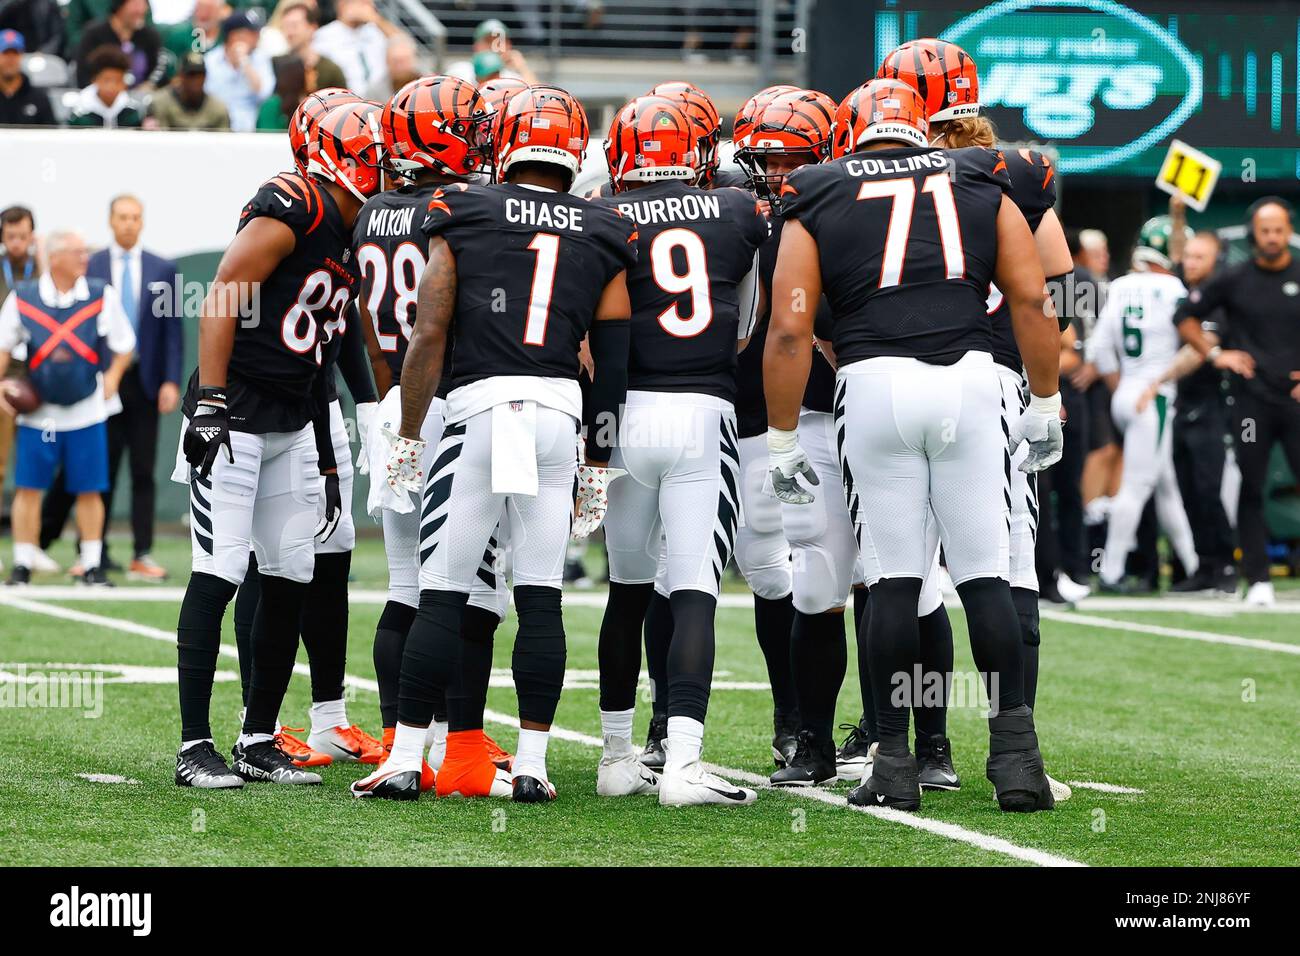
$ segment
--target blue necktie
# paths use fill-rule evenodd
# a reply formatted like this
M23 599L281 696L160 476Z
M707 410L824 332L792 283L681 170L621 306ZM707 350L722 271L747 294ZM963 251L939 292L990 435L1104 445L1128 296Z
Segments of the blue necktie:
M134 331L138 331L139 320L138 311L138 297L135 282L132 277L131 268L132 253L127 252L122 255L121 283L122 287L118 290L121 303Z

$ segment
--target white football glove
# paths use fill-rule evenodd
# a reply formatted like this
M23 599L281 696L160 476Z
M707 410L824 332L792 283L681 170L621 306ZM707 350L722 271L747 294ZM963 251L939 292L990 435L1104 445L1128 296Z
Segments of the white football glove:
M368 402L355 405L355 411L356 423L360 445L360 449L356 465L358 473L362 475L368 475L370 471L368 439L378 407L378 402Z
M576 512L571 533L573 538L581 540L594 533L603 521L608 507L608 486L615 479L628 473L622 469L579 464L578 473Z
M1019 470L1027 474L1033 474L1046 469L1061 459L1063 448L1063 429L1060 417L1061 400L1059 392L1049 397L1043 398L1031 395L1028 407L1009 427L1009 450L1013 456L1023 440L1029 443L1028 457L1019 465Z
M797 476L802 474L809 484L815 486L821 483L804 452L797 442L797 432L769 427L767 433L769 464L774 495L783 502L800 505L810 503L816 499L813 494L801 487L797 481Z
M383 427L382 433L390 448L386 480L390 487L399 492L406 491L422 493L424 485L424 475L421 463L426 441L407 439Z

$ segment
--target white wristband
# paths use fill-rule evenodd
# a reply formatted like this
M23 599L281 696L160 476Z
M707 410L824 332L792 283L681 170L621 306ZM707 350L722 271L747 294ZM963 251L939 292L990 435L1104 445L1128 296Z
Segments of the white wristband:
M1028 411L1046 416L1059 415L1062 403L1059 391L1048 397L1041 397L1031 394Z
M797 445L797 431L780 429L768 426L767 435L767 444L769 452L782 453L792 450Z

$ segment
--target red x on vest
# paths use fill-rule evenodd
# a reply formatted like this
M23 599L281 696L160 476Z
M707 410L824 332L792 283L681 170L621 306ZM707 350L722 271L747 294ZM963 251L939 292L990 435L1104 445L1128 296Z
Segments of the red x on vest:
M65 342L86 361L98 365L99 354L76 335L77 328L100 313L103 307L102 298L88 304L76 312L61 324L51 316L28 302L18 298L18 307L21 313L49 330L52 334L29 360L29 368L34 372L61 342Z

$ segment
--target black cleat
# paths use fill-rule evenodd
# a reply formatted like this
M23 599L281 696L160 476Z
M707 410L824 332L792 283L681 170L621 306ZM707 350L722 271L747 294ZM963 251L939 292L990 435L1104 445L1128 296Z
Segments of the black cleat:
M556 800L556 790L548 781L527 775L514 776L512 783L512 801L520 803L546 803Z
M1005 812L1032 812L1052 809L1055 803L1040 754L1031 711L1026 705L990 719L990 751L986 767L986 776L993 783L1000 808Z
M241 788L244 782L242 778L232 771L212 743L205 741L177 753L175 776L175 782L178 786L211 789Z
M107 571L101 566L91 568L87 569L80 579L83 585L96 587L113 587L117 586L107 577Z
M22 586L29 585L31 581L31 569L25 566L15 565L11 570L10 576L6 582L8 586Z
M376 798L397 801L414 801L419 799L420 793L421 771L405 771L388 773L381 775L378 771L363 779L355 781L350 785L350 791L355 798Z
M1239 578L1235 566L1228 564L1213 575L1215 596L1222 597L1236 598L1239 590Z
M1214 583L1207 568L1201 566L1195 574L1169 586L1169 592L1182 594L1206 592L1214 589Z
M802 730L798 733L795 753L787 766L770 775L770 784L775 787L800 787L819 786L832 782L837 778L835 745L831 739L818 740L810 730Z
M840 780L860 782L866 765L871 762L873 756L870 751L872 743L866 724L864 716L858 724L841 724L838 729L850 731L836 753L837 776Z
M789 765L796 753L799 728L799 717L797 712L787 713L775 711L773 720L774 732L772 740L772 754L776 768L783 768Z
M851 805L887 807L910 812L919 810L921 803L921 793L916 760L910 752L895 757L878 751L874 759L872 773L867 781L850 791L847 799Z
M666 715L653 715L650 724L646 745L639 759L643 765L657 771L662 771L666 758L664 747L664 741L667 735L667 719Z
M1114 596L1131 596L1147 592L1143 591L1139 586L1126 578L1114 583L1109 583L1099 578L1097 588L1099 594Z
M950 740L945 736L937 734L917 737L915 742L919 782L922 789L954 791L960 789L960 778L956 772L952 761Z
M266 782L290 785L319 785L323 779L317 774L298 767L276 744L273 739L249 745L245 747L237 744L232 751L234 772L245 780L252 782Z

